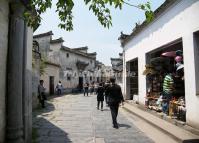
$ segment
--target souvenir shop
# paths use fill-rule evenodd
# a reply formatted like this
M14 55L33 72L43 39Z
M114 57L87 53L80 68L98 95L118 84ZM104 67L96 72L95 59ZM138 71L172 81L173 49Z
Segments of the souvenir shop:
M184 74L183 53L182 42L183 41L179 40L175 42L162 47L150 52L146 54L146 60L145 70L143 71L143 75L146 75L146 85L147 83L145 102L145 106L150 109L158 112L162 112L166 114L172 118L186 122L186 114L185 95L184 78ZM164 93L166 88L169 88L169 95Z

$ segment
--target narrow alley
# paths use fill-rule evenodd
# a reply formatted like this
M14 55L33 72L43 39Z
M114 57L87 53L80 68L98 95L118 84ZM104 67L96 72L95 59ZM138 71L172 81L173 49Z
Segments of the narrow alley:
M96 95L84 96L81 94L71 95L65 95L58 97L51 98L47 103L45 109L36 109L33 113L33 126L34 142L38 143L101 143L153 143L154 141L148 137L141 130L136 127L132 121L128 119L127 114L120 107L120 112L118 116L119 129L114 129L112 126L111 116L110 111L108 107L104 107L104 110L102 111L96 109ZM139 120L134 117L133 121L134 120ZM156 131L153 129L154 133ZM147 127L149 130L151 129Z

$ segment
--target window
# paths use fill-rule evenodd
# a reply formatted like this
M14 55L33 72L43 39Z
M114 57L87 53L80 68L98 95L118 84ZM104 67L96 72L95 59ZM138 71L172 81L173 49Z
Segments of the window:
M92 75L90 78L90 81L92 81Z
M93 63L91 59L90 61L91 65Z
M66 53L66 57L69 58L69 53Z

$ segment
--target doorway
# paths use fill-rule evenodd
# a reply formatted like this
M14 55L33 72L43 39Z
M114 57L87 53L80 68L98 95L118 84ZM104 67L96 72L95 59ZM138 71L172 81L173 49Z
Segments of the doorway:
M54 76L50 76L49 79L49 83L50 95L53 95L54 93Z
M134 95L137 95L138 93L138 58L136 58L131 61L127 62L127 75L126 79L127 89L126 93L127 95L126 99L132 100L134 99Z
M138 93L138 58L136 58L136 59L130 62L130 98L131 100L134 99L134 95L137 95Z
M79 77L79 89L82 90L83 88L83 77Z

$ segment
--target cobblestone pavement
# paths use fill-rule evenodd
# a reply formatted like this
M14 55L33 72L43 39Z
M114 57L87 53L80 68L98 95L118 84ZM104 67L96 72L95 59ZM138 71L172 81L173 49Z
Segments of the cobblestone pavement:
M120 112L118 116L119 129L112 128L111 114L109 108L104 107L104 111L96 110L96 95L86 96L85 97L81 94L77 95L67 95L50 99L47 103L46 109L38 109L33 112L33 127L37 132L38 136L36 140L37 143L105 143L150 143L154 142L145 135L131 122L123 116Z

